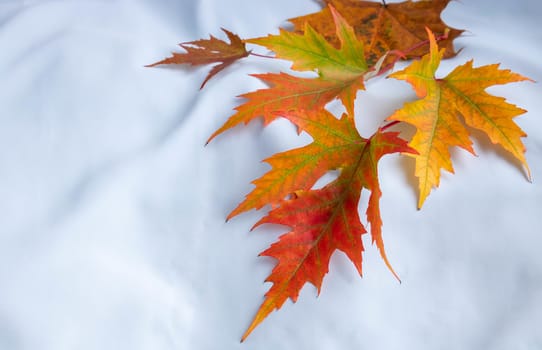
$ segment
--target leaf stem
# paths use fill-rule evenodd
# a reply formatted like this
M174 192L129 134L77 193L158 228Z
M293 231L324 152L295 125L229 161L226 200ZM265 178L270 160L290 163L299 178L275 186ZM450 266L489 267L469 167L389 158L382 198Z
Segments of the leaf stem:
M264 58L269 58L273 59L277 57L271 56L260 54L255 53L251 51L249 53L250 55Z
M395 59L391 62L385 66L381 68L377 76L383 75L393 68L396 63L401 59L406 59L407 55L420 48L424 46L429 44L429 40L427 39L422 41L409 48L405 51L395 50L388 52L389 55L394 55ZM435 37L437 42L448 39L449 29L446 29L444 33Z
M427 40L422 41L408 49L405 53L407 54L421 47L429 44L429 39L425 39ZM440 35L435 37L435 38L437 42L440 41L447 39L449 34L449 29L446 29L444 33Z
M385 125L380 128L381 131L384 131L400 123L400 121L396 120L394 121L393 121Z

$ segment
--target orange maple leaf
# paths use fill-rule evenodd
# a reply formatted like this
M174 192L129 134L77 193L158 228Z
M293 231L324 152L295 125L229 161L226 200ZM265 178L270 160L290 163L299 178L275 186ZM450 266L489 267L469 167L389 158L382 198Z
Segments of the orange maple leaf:
M246 50L245 44L239 36L223 28L222 29L229 39L230 43L218 39L211 35L209 39L203 39L179 44L182 48L186 50L186 53L172 53L171 57L146 66L147 67L153 67L158 65L171 64L189 64L193 66L204 65L218 62L219 64L213 67L201 85L200 89L215 75L239 59L246 57L251 53Z
M269 73L265 74L256 74L252 75L271 85L270 88L258 90L238 96L248 99L249 101L235 108L237 112L232 116L218 129L212 134L207 142L209 142L218 135L231 128L242 123L246 124L262 115L265 126L278 117L277 111L301 108L318 110L322 108L329 102L338 97L352 111L357 91L364 87L362 79L343 81L297 77L283 73L276 74Z
M293 68L300 70L318 70L319 78L301 78L286 74L267 74L253 75L273 86L239 96L249 99L246 103L236 108L237 112L232 116L210 137L209 141L221 133L241 123L247 123L256 118L263 116L266 124L278 117L276 111L296 109L321 109L329 102L337 98L341 100L349 114L353 115L355 98L357 91L364 88L364 75L368 70L363 53L363 44L355 37L352 27L331 7L337 35L341 43L341 47L337 49L332 46L320 35L308 27L306 34L298 34L281 31L280 35L248 40L246 41L266 46L277 51L278 57L285 58L293 61ZM282 49L284 43L289 43L287 49Z
M456 68L444 78L434 78L444 53L444 49L439 50L433 33L427 28L430 42L430 53L403 70L393 73L391 77L409 82L413 87L420 100L406 104L392 115L389 120L403 121L415 126L417 130L409 145L419 152L414 156L416 164L415 174L419 179L419 197L418 208L422 207L423 203L433 187L438 187L442 168L453 173L453 169L449 148L453 146L458 146L474 154L468 130L465 125L480 130L486 134L494 144L499 144L521 162L531 176L524 154L525 148L521 141L526 135L512 119L526 111L506 102L505 99L488 94L485 89L493 85L530 80L509 70L502 70L495 64L474 68L472 60ZM458 114L463 117L465 124L459 119Z
M453 47L453 40L461 34L463 30L451 29L441 19L441 13L451 0L415 1L409 1L388 4L368 1L350 0L325 0L325 3L336 8L353 27L357 35L365 45L366 58L368 63L372 65L387 52L396 50L401 52L405 52L425 39L425 25L434 32L443 34L450 29L447 38L442 41L442 45L446 48L445 57L451 57L456 54ZM332 16L328 5L319 12L290 19L294 26L294 31L303 32L307 23L328 40L336 44L338 43L333 24ZM427 51L427 47L420 47L407 53L408 58L422 57Z
M308 110L302 113L296 113L292 111L285 113L277 113L285 117L298 127L314 137L313 142L303 147L276 154L265 160L272 168L269 172L253 182L255 186L254 190L246 196L245 200L229 214L228 219L252 209L259 209L268 204L275 205L282 201L289 195L300 190L310 190L313 186L327 171L341 168L348 165L356 158L363 143L350 117L345 114L340 120L336 118L324 109Z
M360 220L358 206L361 193L364 188L371 192L366 213L371 229L372 240L377 246L384 261L392 273L397 277L386 256L382 239L379 201L381 194L378 181L377 161L386 154L401 152L415 152L394 132L384 132L380 130L367 140L358 135L352 118L345 115L339 120L324 109L317 111L291 111L281 114L310 134L314 141L308 146L279 154L268 160L274 168L255 183L257 187L230 216L255 207L260 207L266 201L277 203L276 207L257 223L255 227L265 223L286 225L292 229L260 255L273 257L279 261L266 281L273 283L251 324L243 336L242 341L275 309L280 308L289 297L295 302L302 287L308 282L316 286L319 292L332 254L337 250L343 251L354 264L358 272L362 274L362 256L363 246L361 237L366 231ZM311 189L318 176L333 168L341 169L338 178L321 189ZM292 198L283 199L287 193L293 193Z

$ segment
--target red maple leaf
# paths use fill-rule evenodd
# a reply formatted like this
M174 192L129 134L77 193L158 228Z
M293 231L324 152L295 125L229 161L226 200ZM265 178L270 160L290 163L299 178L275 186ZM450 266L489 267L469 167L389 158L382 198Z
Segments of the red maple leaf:
M320 290L323 278L327 272L331 255L337 250L343 251L354 264L360 275L362 271L362 257L363 245L360 236L366 232L358 213L358 205L362 189L371 191L368 203L367 220L371 227L372 240L377 246L388 268L395 274L385 254L381 230L382 223L379 207L380 191L377 166L379 159L386 154L401 152L416 152L398 137L398 133L379 130L370 139L364 139L358 133L351 118L344 114L340 121L324 109L317 111L291 111L281 114L313 137L314 142L305 148L291 150L273 157L268 161L274 166L271 171L255 182L257 187L230 216L236 215L251 208L259 207L266 202L274 204L276 208L258 222L255 227L265 223L286 225L292 229L260 255L273 257L279 261L266 281L273 283L253 321L244 335L243 340L275 309L279 309L289 297L295 302L299 292L305 283L310 282ZM311 189L318 176L331 168L341 169L338 178L321 189ZM292 194L290 198L280 198L288 193ZM305 175L310 177L308 181L303 179ZM310 148L310 153L302 154Z

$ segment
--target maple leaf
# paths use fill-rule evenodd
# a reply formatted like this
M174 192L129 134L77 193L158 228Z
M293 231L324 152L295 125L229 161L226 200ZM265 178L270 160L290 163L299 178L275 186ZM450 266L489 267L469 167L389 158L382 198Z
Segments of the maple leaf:
M415 1L407 1L399 3L384 4L376 2L353 0L325 0L325 4L332 5L352 25L357 35L365 45L366 58L368 63L372 65L387 52L396 50L402 52L406 52L425 39L425 26L429 27L434 32L444 34L450 28L447 38L442 41L442 45L446 48L445 57L453 57L456 53L453 47L453 40L463 32L449 27L441 20L441 13L451 0ZM295 32L304 32L307 23L318 32L326 37L330 42L337 44L339 41L333 27L332 15L328 6L316 13L298 17L289 20L294 26ZM407 53L408 58L420 57L427 52L427 48L419 47Z
M259 209L268 204L274 205L284 200L286 196L300 190L310 190L313 186L326 172L346 166L356 158L364 144L350 117L345 114L340 120L336 118L324 109L317 110L307 110L302 113L291 111L278 113L298 127L313 136L313 142L303 147L276 154L265 160L272 168L269 172L253 182L255 189L246 196L245 200L229 214L228 219L252 209Z
M353 115L355 98L357 91L364 88L364 74L368 71L363 52L363 45L355 36L352 28L335 10L331 9L333 16L337 35L341 43L341 47L337 49L333 47L320 35L309 28L303 35L281 31L280 35L248 40L246 41L259 44L275 49L279 57L293 60L293 69L304 70L318 70L319 78L301 78L283 73L253 75L273 86L239 96L248 99L246 103L236 108L237 113L232 116L210 137L208 142L221 133L241 123L248 123L255 118L263 116L266 124L278 117L276 111L296 109L320 109L335 98L339 98L345 106L348 114Z
M433 187L438 187L440 178L440 168L453 173L453 168L449 148L453 146L458 146L474 154L471 141L466 125L484 132L494 144L498 144L508 151L525 166L530 178L530 172L524 154L525 148L521 141L526 135L512 119L526 111L505 101L505 99L488 94L485 89L494 85L531 80L508 70L500 70L498 63L474 68L472 60L456 68L444 78L435 78L436 71L444 54L443 49L439 50L433 33L428 29L430 45L430 53L403 70L393 73L391 77L409 82L413 87L420 100L406 104L392 115L389 120L403 121L415 126L417 130L409 145L419 152L414 156L416 164L415 174L419 179L419 197L418 208L422 207L423 203ZM463 117L464 123L459 119L458 114Z
M393 132L384 132L380 130L367 140L358 135L352 118L345 115L339 120L324 109L317 111L291 111L281 114L309 133L315 141L308 146L279 154L268 160L274 168L255 183L257 187L230 216L238 214L243 211L261 206L266 201L277 203L276 207L257 223L254 227L267 223L289 226L291 231L281 236L278 241L259 255L273 257L279 261L266 281L273 283L251 324L243 336L242 341L274 310L280 308L289 297L295 302L302 287L308 282L316 286L319 292L332 255L337 250L344 252L362 274L362 256L363 246L361 237L366 231L359 218L358 205L361 193L364 188L371 192L366 213L371 229L372 240L377 246L384 261L392 273L397 277L386 256L381 231L382 220L380 216L379 201L381 194L378 181L377 161L385 154L400 152L416 152ZM333 168L341 168L337 179L320 189L311 189L318 176ZM282 199L286 193L293 193L292 198ZM306 174L310 179L303 179Z
M350 80L362 76L368 68L364 58L364 50L363 43L357 39L353 29L331 5L329 9L333 18L335 32L340 43L340 48L336 49L321 35L316 32L309 24L305 23L304 32L299 34L280 29L280 35L270 35L262 38L248 39L247 42L263 46L275 52L277 57L293 61L292 70L317 70L321 77L333 79Z
M313 109L315 110L323 108L330 101L338 97L346 105L348 110L353 110L353 105L357 91L363 87L363 80L349 81L338 81L297 77L283 73L278 74L269 73L265 74L257 74L251 75L271 85L269 89L262 89L238 96L248 99L247 102L235 108L237 112L232 116L218 129L213 133L207 142L209 142L219 134L241 123L247 124L254 119L263 116L265 125L277 118L277 111L299 108Z
M189 64L193 66L204 65L218 62L219 64L213 67L201 85L200 90L215 75L239 59L246 57L251 53L245 49L245 44L239 36L223 28L222 31L226 34L230 41L230 43L220 40L210 34L210 39L203 39L179 44L187 53L172 53L173 56L146 66L147 67L153 67L158 65L171 64Z

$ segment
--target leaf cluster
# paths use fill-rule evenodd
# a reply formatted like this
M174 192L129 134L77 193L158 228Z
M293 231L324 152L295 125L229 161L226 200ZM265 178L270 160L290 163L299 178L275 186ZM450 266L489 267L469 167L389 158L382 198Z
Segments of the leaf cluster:
M151 65L172 64L200 65L217 63L211 70L201 87L213 76L237 60L250 56L262 56L246 50L246 44L262 46L273 52L273 57L290 61L292 70L314 72L314 77L302 77L283 72L252 75L266 83L269 87L241 95L245 102L235 108L235 113L209 138L208 142L229 129L262 117L265 125L278 118L284 118L312 137L312 144L278 153L265 160L272 169L254 182L255 187L229 215L228 219L250 210L271 206L271 210L255 225L276 224L287 226L290 230L260 255L273 257L278 262L267 279L272 285L252 322L243 336L242 341L274 310L280 308L288 298L296 302L302 287L308 282L320 289L332 255L337 250L344 252L362 275L363 234L369 233L387 267L398 278L385 253L379 202L382 194L378 179L378 162L384 155L397 153L414 158L419 195L418 208L422 206L432 189L438 186L442 169L454 172L449 148L458 146L474 154L470 133L472 129L480 130L495 144L509 152L529 171L521 138L527 136L512 119L526 111L484 91L489 87L529 79L505 69L500 69L498 63L474 68L472 60L458 66L444 78L435 77L442 59L454 57L453 40L463 32L449 27L441 20L441 14L450 0L410 1L390 4L356 0L325 0L325 5L319 12L291 19L293 30L280 29L278 34L243 40L237 35L224 29L230 43L212 37L180 44L185 51ZM368 138L361 137L355 126L355 100L370 79L387 75L399 60L411 61L405 69L391 73L388 77L409 82L418 97L387 117L386 122ZM407 123L417 130L410 139L403 139L400 134L388 130L399 123ZM335 116L325 109L326 105L338 98L347 112L341 116ZM315 183L330 170L338 170L338 177L322 188L314 189ZM366 192L368 196L365 227L357 210L360 199Z

